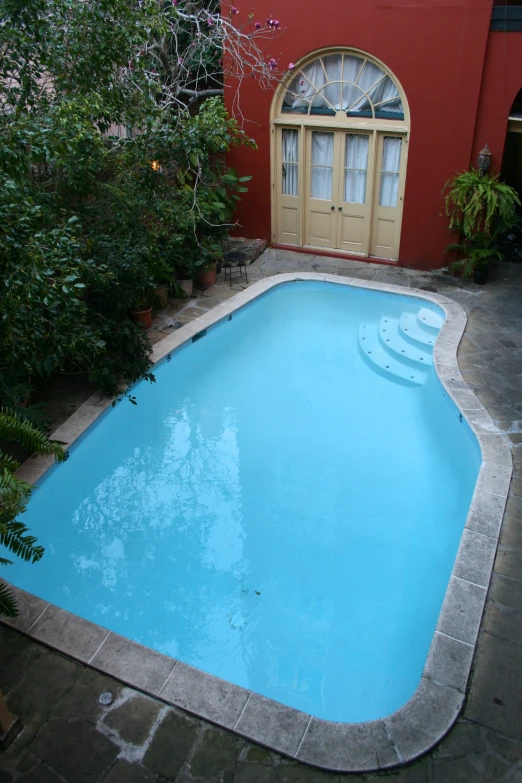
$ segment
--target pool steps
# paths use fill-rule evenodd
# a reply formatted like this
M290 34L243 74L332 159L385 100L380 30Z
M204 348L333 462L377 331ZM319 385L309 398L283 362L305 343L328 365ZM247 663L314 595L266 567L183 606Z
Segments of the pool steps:
M422 385L427 381L429 367L433 365L433 347L438 333L443 323L442 317L427 308L421 308L417 314L404 313L398 318L383 315L378 324L374 323L361 324L358 333L359 347L364 358L374 370L396 382L410 386Z

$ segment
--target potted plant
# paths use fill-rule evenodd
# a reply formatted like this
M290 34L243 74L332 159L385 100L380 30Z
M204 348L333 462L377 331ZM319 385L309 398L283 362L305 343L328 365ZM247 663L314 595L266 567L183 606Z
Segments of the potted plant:
M133 321L142 325L146 330L152 327L152 308L155 298L154 289L150 288L151 289L145 289L140 293L136 299L133 307L130 312L130 315Z
M486 284L488 277L488 269L490 260L495 259L502 260L504 255L498 244L498 230L490 237L483 232L475 235L463 243L452 243L447 247L447 251L458 251L459 257L451 266L451 270L465 277L473 277L475 283L481 285Z
M191 255L191 251L187 249L187 251L177 259L174 265L174 279L177 286L183 293L186 297L190 297L193 292L193 285L194 265Z
M498 240L499 235L517 223L516 208L521 203L517 192L510 186L500 181L498 174L484 174L475 168L451 178L444 187L448 190L445 201L446 213L450 219L449 230L459 230L462 241L448 245L446 252L457 251L460 256L451 266L452 270L468 277L473 275L476 283L482 284L486 282L489 262L493 259L503 260L505 255Z

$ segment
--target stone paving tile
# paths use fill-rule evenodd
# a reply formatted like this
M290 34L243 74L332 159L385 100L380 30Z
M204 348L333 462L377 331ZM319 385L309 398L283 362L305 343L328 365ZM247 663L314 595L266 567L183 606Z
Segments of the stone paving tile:
M522 651L520 645L483 631L479 640L477 655L466 707L464 711L465 717L482 725L494 729L500 733L518 740L522 740ZM473 686L478 682L478 687Z
M119 707L110 711L104 721L104 725L117 732L120 738L127 743L140 745L145 742L160 711L161 705L155 700L139 695L135 695L122 703Z
M7 752L0 753L0 783L247 783L377 783L385 778L398 783L522 783L522 311L520 300L522 265L501 263L486 287L443 275L359 261L314 256L268 248L248 269L249 283L278 272L323 270L346 276L434 289L462 304L468 315L468 325L458 353L468 383L512 442L515 474L507 504L501 539L466 704L462 716L439 746L417 763L382 775L338 775L309 768L129 689L110 677L59 655L5 626L0 626L0 685L11 709L21 715L25 728ZM156 315L151 342L171 333L175 322L187 323L247 287L246 281L236 281L230 288L222 272L215 287L195 290L192 299L170 300L167 308ZM56 378L44 393L54 423L59 425L96 390L76 378ZM115 695L113 705L101 708L97 697L107 689Z
M32 752L36 755L46 764L55 770L70 783L96 783L104 772L112 765L118 754L118 747L88 722L83 720L69 721L55 719L46 723L31 745Z
M150 771L169 779L175 780L182 767L187 756L195 741L200 728L199 722L178 712L171 711L166 716L157 729L143 759L144 766Z

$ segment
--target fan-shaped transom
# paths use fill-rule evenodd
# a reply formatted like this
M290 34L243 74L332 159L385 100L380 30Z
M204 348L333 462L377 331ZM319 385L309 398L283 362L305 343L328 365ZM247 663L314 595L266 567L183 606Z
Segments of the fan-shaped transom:
M282 113L335 116L339 112L343 112L349 117L366 117L378 119L387 119L404 120L404 110L399 89L394 81L378 64L363 56L352 54L334 53L318 57L301 68L292 80L283 100Z

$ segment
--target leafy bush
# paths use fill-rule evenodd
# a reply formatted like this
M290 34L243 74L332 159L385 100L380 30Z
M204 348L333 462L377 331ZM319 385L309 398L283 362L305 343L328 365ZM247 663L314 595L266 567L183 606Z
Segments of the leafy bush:
M2 7L2 30L7 34L0 67L0 249L3 261L0 271L0 375L10 378L11 385L38 384L60 369L82 371L111 395L120 393L128 383L150 376L150 347L142 328L128 319L128 313L157 285L158 268L174 270L178 263L193 270L222 239L239 193L245 190L236 176L211 164L233 145L250 141L227 115L220 98L207 99L196 114L160 110L156 82L139 62L130 69L139 46L146 47L151 35L161 28L162 17L155 3L129 4L124 0L102 0L96 3L77 0L37 0L30 4L9 0ZM115 125L138 128L132 139L106 135ZM160 171L152 169L151 161L160 161Z
M460 271L464 276L471 276L474 272L485 269L492 258L502 260L504 255L498 240L500 234L517 223L516 208L521 203L518 195L512 187L500 181L498 174L483 174L475 168L455 176L446 183L445 188L448 192L445 199L446 213L450 219L449 230L460 230L463 240L459 243L450 243L445 252L456 251L462 256L452 264L452 269Z

